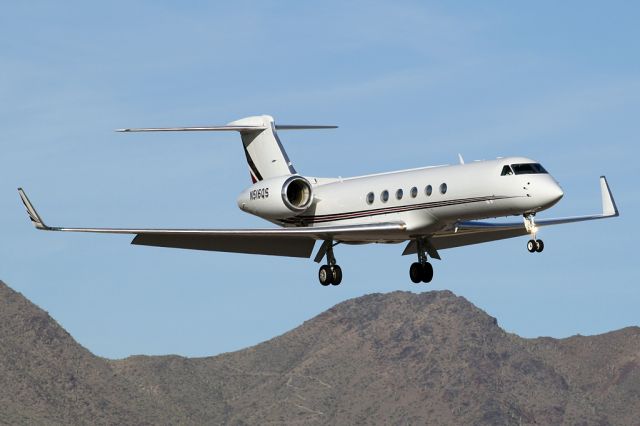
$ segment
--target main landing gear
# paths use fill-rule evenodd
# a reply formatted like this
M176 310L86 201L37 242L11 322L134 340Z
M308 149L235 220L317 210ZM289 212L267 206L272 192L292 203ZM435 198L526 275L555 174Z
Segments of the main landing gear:
M532 239L527 242L527 250L531 253L538 252L542 252L544 248L544 244L542 240L538 239L536 240Z
M424 241L420 239L416 239L417 246L418 262L413 263L410 268L409 272L411 281L416 284L421 282L425 283L429 283L433 278L433 267L428 261L424 245Z
M320 267L318 275L319 280L321 285L325 286L332 285L336 286L341 284L342 278L342 271L339 265L336 264L336 260L333 253L333 247L334 245L332 241L325 241L326 249L326 255L328 264Z
M542 252L544 248L544 244L542 240L537 239L537 228L534 221L534 214L524 215L525 229L532 235L532 239L527 242L527 250L531 253L538 252Z

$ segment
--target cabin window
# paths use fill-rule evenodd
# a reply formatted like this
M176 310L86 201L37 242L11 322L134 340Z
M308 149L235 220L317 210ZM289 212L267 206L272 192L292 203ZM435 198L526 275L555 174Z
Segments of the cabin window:
M512 175L513 175L513 171L509 165L505 165L502 170L501 175L501 176Z
M445 194L447 191L447 185L446 183L442 183L440 186L440 192L441 194Z
M418 191L417 187L412 187L410 191L410 194L412 198L416 198L418 193Z
M425 189L425 193L427 196L431 196L432 192L432 187L431 185L427 185Z
M369 205L373 204L374 200L375 200L375 196L373 192L369 192L367 195L366 200Z
M382 202L387 202L389 198L389 192L387 190L383 190L381 194L381 198Z
M540 164L536 163L525 163L521 164L513 164L511 165L515 174L517 175L526 174L546 174L548 173Z
M396 197L399 201L400 200L403 198L403 191L402 189L398 189L396 192Z

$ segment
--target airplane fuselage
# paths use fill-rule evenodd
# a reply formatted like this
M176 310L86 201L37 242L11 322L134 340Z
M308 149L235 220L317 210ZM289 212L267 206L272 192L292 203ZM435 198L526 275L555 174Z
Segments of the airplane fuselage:
M398 239L406 239L408 234L419 234L435 232L459 221L483 219L503 216L532 214L550 207L559 201L563 193L555 179L542 168L514 171L514 165L540 165L536 161L522 157L506 157L494 160L474 162L463 164L429 167L347 178L330 179L306 178L311 184L314 198L308 209L297 215L281 217L263 216L260 207L260 202L266 202L265 194L277 197L280 193L280 189L257 184L260 188L256 190L251 187L243 192L238 199L239 206L244 210L282 226L301 227L354 225L384 222L403 222L406 228L398 233ZM262 198L254 198L258 190ZM246 208L250 201L253 209Z

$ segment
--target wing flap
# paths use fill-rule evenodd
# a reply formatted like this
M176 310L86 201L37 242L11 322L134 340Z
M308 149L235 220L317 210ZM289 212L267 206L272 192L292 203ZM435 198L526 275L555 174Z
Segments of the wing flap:
M267 255L308 258L312 255L315 239L308 237L304 238L273 235L204 235L166 234L148 233L146 234L137 234L130 244L149 246L198 250Z
M478 229L471 231L459 229L457 233L453 233L441 235L435 235L430 239L434 247L439 250L494 241L527 235L528 233L523 224L521 223L512 227L508 227L493 229Z
M316 240L328 240L339 241L344 238L348 239L359 238L366 240L369 236L401 231L406 226L402 223L392 223L365 225L329 227L255 229L225 230L137 230L135 236L130 244L161 247L213 251L280 256L308 258L312 255Z

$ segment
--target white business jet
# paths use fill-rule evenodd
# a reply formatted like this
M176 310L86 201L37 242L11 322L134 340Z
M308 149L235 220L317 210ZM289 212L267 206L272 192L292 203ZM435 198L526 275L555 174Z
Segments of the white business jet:
M84 232L135 235L131 244L151 246L310 258L317 240L322 242L315 257L316 262L327 261L319 270L319 280L322 285L340 285L343 273L335 258L334 249L338 244L393 243L408 242L402 255L417 254L417 261L410 266L410 278L415 283L432 281L433 269L427 258L440 259L439 250L527 235L531 236L526 246L529 252L542 252L545 244L536 236L543 226L615 217L619 213L605 177L601 176L602 214L554 219L534 220L536 213L551 207L563 197L563 191L551 175L536 161L522 157L511 157L467 163L460 156L460 164L412 169L348 178L320 178L303 176L297 173L278 138L277 130L336 128L334 126L276 125L272 117L264 115L245 118L222 126L122 129L117 130L124 132L206 131L236 131L240 133L253 184L239 195L237 202L240 209L276 224L279 228L245 229L136 229L52 227L45 224L21 188L19 194L36 229L51 231ZM524 217L523 221L513 223L483 222L478 220L512 215Z

